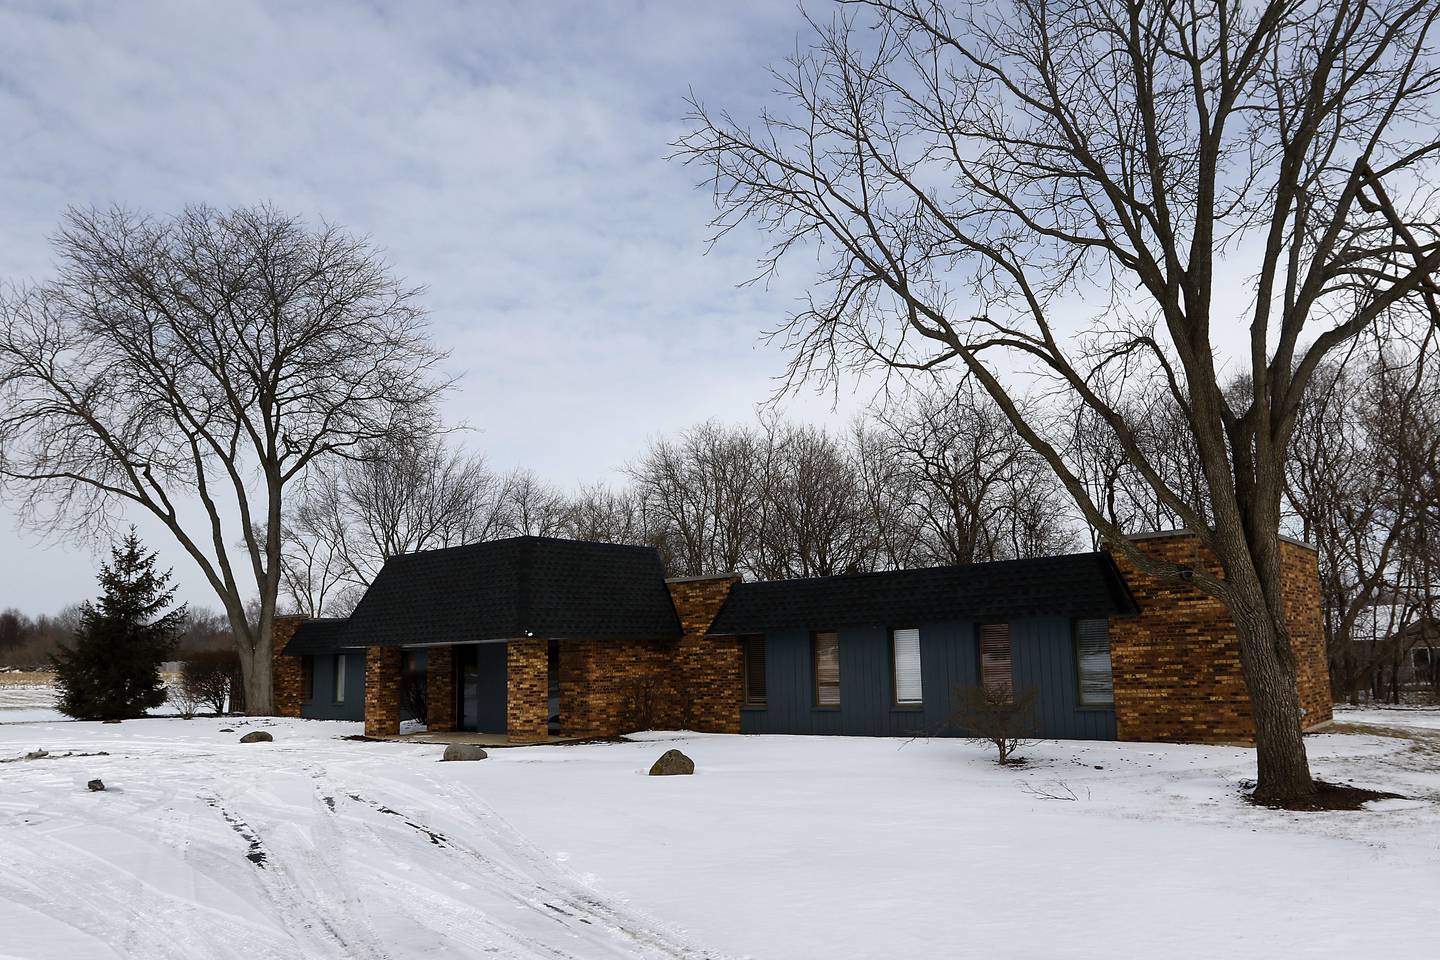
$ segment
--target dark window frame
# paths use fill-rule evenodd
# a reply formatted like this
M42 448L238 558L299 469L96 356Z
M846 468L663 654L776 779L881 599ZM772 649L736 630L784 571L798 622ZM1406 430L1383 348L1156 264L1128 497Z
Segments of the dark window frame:
M1075 666L1075 689L1077 710L1113 711L1115 706L1114 691L1113 653L1111 648L1109 632L1109 618L1076 618L1071 621L1072 649ZM1111 669L1110 700L1105 702L1087 702L1085 698L1083 676L1081 664L1080 633L1080 622L1090 620L1106 622L1107 652L1111 654Z
M348 657L344 654L338 653L333 657L332 674L332 704L339 706L345 703L345 687L348 677L349 670Z
M314 655L302 655L300 659L301 677L301 703L310 704L314 702L315 683L314 666Z
M1013 631L1011 622L1007 620L986 620L975 624L976 665L978 685L982 687L987 686L984 667L985 662L984 643L982 632L986 627L1004 627L1008 654L1007 658L1009 663L1008 694L1013 698L1015 691L1014 660Z
M840 661L841 649L839 630L817 630L810 633L810 658L812 686L812 709L823 711L839 711L843 704L843 678ZM820 691L818 638L823 635L834 636L836 687L835 700L832 704L821 702Z
M924 674L923 647L919 626L912 627L892 627L887 630L890 666L891 709L901 711L923 711L925 704L923 682ZM921 695L919 700L902 702L898 695L898 672L895 653L895 633L901 630L915 630L917 634L917 655L920 659L921 683Z
M751 709L768 709L768 647L765 634L748 634L740 637L742 657L742 706ZM751 688L752 673L751 666L753 644L758 644L762 671L761 680L762 688L758 695Z

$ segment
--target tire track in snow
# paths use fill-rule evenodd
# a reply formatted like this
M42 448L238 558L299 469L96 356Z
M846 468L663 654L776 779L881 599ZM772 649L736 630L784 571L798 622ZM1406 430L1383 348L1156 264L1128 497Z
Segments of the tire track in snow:
M213 794L201 798L217 810L225 821L247 844L246 859L259 868L258 884L292 936L297 931L315 932L343 958L358 960L387 960L388 955L343 890L335 890L330 884L336 876L334 863L321 854L312 842L306 850L299 844L287 844L283 851L276 851L259 829L217 796ZM265 820L275 823L293 823L300 812L259 788L243 793L243 803L267 813Z
M468 788L459 788L464 796L458 798L451 785L410 770L429 787L423 791L387 778L383 781L384 791L400 794L403 799L384 803L358 795L350 798L399 821L427 838L441 838L434 846L468 870L479 869L501 883L500 892L522 908L549 914L553 920L569 928L578 923L590 929L578 932L591 938L603 931L623 944L627 942L643 956L697 960L718 955L693 946L649 917L604 899L522 836L489 805ZM463 828L446 831L413 812L416 808L436 810L449 817L465 816ZM466 838L472 835L484 838L486 850ZM373 786L382 786L378 777Z

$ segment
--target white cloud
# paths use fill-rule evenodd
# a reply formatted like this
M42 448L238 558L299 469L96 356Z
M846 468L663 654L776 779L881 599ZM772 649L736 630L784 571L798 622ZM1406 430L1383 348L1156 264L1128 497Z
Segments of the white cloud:
M404 277L425 285L436 333L465 377L447 412L481 430L474 440L501 467L528 465L563 485L607 477L651 437L709 417L742 420L768 395L784 358L756 340L792 307L803 275L768 292L734 286L751 273L761 237L740 235L704 257L709 199L694 187L695 172L663 159L680 126L688 86L720 97L740 115L752 114L771 87L764 68L792 51L802 24L793 5L760 0L754 3L511 4L139 3L0 7L0 128L8 132L0 160L0 278L45 276L52 263L46 239L67 204L118 204L163 214L200 201L225 206L263 201L372 236ZM42 612L93 592L92 561L85 551L43 549L0 516L0 605ZM149 525L141 526L183 583L183 598L214 606L196 570ZM825 417L826 403L801 400L805 416Z

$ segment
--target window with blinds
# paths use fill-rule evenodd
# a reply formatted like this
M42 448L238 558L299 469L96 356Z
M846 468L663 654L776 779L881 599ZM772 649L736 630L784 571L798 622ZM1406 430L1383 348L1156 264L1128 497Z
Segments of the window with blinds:
M345 701L345 684L347 655L341 654L334 657L334 686L333 703L342 705Z
M1113 706L1114 700L1112 668L1108 630L1108 619L1083 619L1076 622L1076 639L1079 687L1079 701L1082 706Z
M817 632L812 635L812 655L816 705L823 707L838 707L840 703L840 670L838 633L832 632Z
M765 640L761 634L742 637L744 692L744 701L747 706L765 706L767 702Z
M899 705L920 705L922 701L922 680L919 629L895 629L892 633L892 660L894 683L894 704Z
M981 624L978 629L980 650L981 684L988 689L999 689L1008 695L1013 693L1013 677L1009 626L1005 623Z

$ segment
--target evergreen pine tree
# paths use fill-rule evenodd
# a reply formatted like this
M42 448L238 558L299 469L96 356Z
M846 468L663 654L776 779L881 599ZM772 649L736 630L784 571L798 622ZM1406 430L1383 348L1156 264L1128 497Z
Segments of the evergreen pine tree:
M143 716L146 710L164 703L167 696L160 673L161 665L173 652L186 617L184 606L165 612L172 602L171 571L155 572L156 553L144 550L133 527L126 538L111 550L111 563L103 565L99 578L103 593L97 604L85 603L73 647L65 647L51 659L57 674L56 684L59 689L58 710L70 717L89 720L117 720Z

